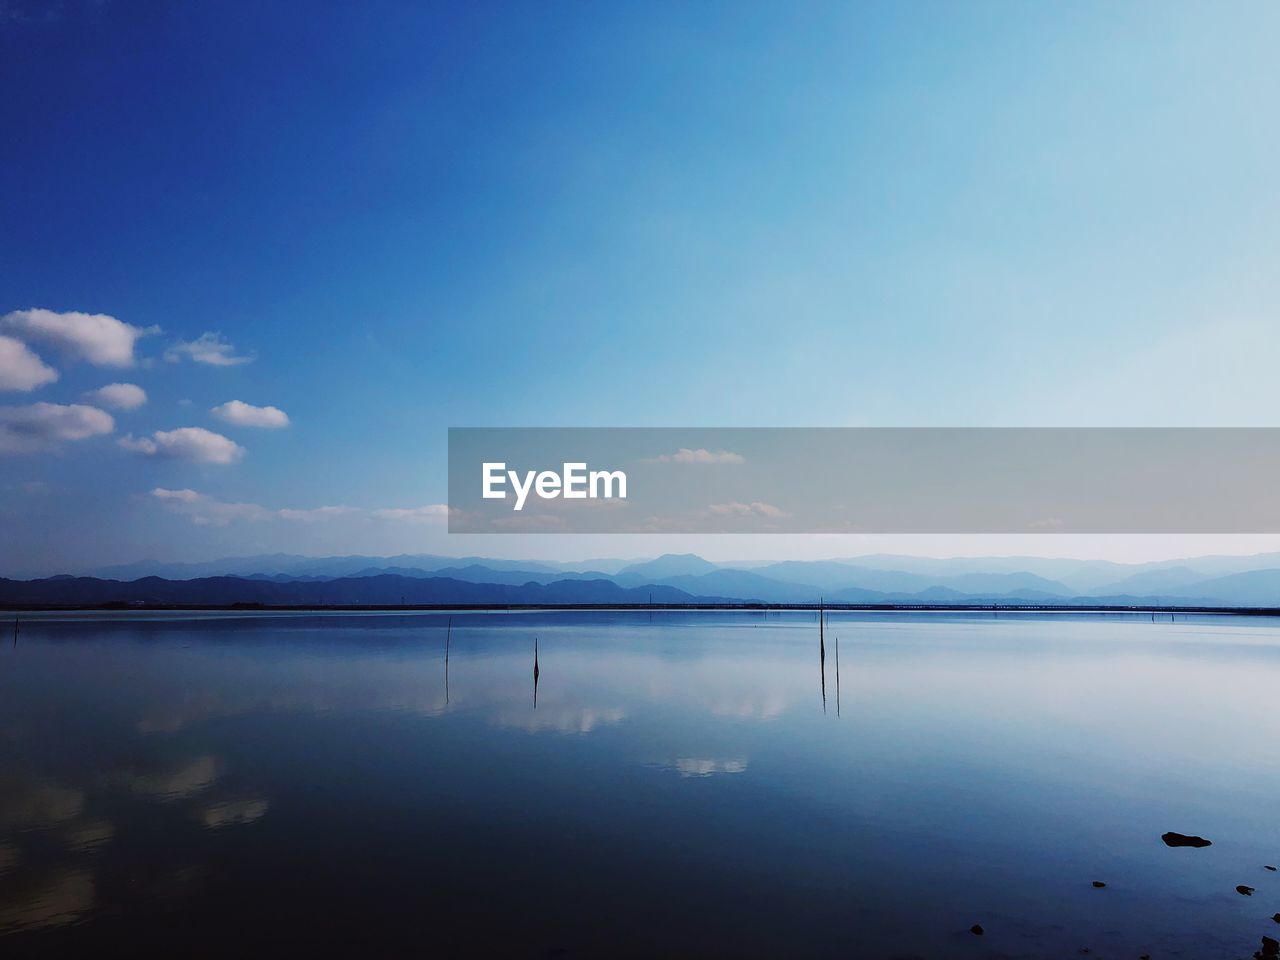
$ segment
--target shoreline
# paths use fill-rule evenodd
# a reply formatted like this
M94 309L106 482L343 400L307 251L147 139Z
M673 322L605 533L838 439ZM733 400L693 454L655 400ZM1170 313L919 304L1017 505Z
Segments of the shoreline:
M1184 614L1257 617L1280 617L1280 607L1182 606L1152 605L988 604L724 603L668 603L466 604L270 604L242 602L227 604L107 603L103 604L22 604L0 603L0 613L40 612L146 612L183 611L248 612L259 611L282 612L441 612L452 611L475 612L548 611L569 612L599 612L608 611L641 612L673 611L780 612L900 612L1081 613L1134 615L1139 614Z

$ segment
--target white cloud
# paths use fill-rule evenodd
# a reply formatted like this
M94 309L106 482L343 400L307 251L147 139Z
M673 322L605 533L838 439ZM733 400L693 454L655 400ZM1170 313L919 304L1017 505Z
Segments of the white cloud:
M409 522L437 522L447 517L447 506L440 504L408 509L370 509L340 505L333 505L307 509L288 508L272 509L253 503L226 502L190 489L173 490L155 487L150 494L173 512L190 517L193 523L204 526L223 526L233 521L259 521L278 520L291 522L316 523L347 517L365 520L401 520ZM135 444L147 441L131 440Z
M222 435L197 427L184 427L169 431L157 431L149 437L136 438L130 435L120 439L119 444L124 448L140 454L201 463L228 464L239 461L245 454L244 448Z
M490 522L490 526L498 530L531 531L542 530L549 531L561 529L565 526L566 520L564 516L551 514L525 513L493 518Z
M240 365L251 362L254 357L236 354L234 346L224 338L221 333L207 331L195 340L179 342L165 350L165 358L171 362L178 362L185 358L201 364L223 367Z
M747 503L736 502L723 504L714 504L709 507L710 512L716 516L739 517L760 517L772 519L781 519L789 516L789 514L773 505L758 501Z
M273 406L258 407L238 400L233 400L213 408L211 412L220 419L226 422L241 426L276 429L288 426L290 422L289 418L283 410Z
M642 462L698 464L740 464L745 462L745 458L740 454L729 451L711 451L704 448L691 449L687 448L681 448L672 454L664 454Z
M359 513L359 508L337 505L308 509L300 509L282 508L274 514L281 519L300 522L314 522Z
M132 452L147 455L152 455L156 453L158 448L155 442L145 437L139 438L129 434L117 440L118 445L123 448Z
M163 488L154 488L151 495L161 500L174 503L191 504L212 499L191 489L171 490Z
M58 372L47 365L22 342L11 337L0 335L0 390L29 391L58 379Z
M25 406L0 407L0 453L29 453L49 449L61 441L74 441L109 433L114 429L114 421L110 414L96 408L80 404L64 405L41 402Z
M159 332L158 328L138 328L105 314L88 314L74 311L61 313L45 309L31 309L11 312L0 318L0 329L28 342L41 343L51 346L69 360L83 360L98 366L131 367L134 363L134 346L139 337Z
M1029 527L1033 529L1049 529L1060 528L1065 525L1065 521L1060 518L1046 518L1030 522Z
M147 395L141 387L130 383L112 383L95 390L86 393L84 397L100 405L119 410L132 410L140 407L147 402Z
M448 519L448 506L444 504L432 504L413 508L386 508L372 511L372 516L378 519L416 523L439 523Z
M270 511L258 505L249 503L227 503L189 489L171 490L163 488L156 488L151 491L152 497L164 503L171 511L189 517L196 526L224 526L235 520L260 520L270 517Z

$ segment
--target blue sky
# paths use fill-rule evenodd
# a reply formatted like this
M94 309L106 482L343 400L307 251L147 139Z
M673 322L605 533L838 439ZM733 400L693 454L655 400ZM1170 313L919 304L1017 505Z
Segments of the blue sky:
M428 510L445 499L445 430L452 425L1275 425L1280 234L1279 6L1267 3L552 4L0 2L0 123L7 137L0 191L0 318L31 309L109 316L141 330L130 366L99 366L16 318L0 325L59 379L0 393L0 407L89 404L83 394L115 381L141 385L148 402L111 413L112 430L0 454L1 569L54 568L143 557L192 558L259 551L631 555L691 547L724 557L727 541L561 543L522 536L453 543ZM156 434L190 427L219 433L244 450L226 463L197 462L177 440L146 453ZM231 401L285 411L290 425L273 429L225 422L210 410ZM750 546L755 552L847 554L858 545L813 540ZM1160 553L1166 546L1094 542L1089 553ZM209 333L230 346L225 354L173 349ZM200 501L156 498L154 490L195 491Z

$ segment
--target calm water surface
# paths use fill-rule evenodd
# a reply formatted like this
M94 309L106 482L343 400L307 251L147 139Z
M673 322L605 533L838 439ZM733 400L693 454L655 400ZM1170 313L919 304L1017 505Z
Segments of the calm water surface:
M1157 623L1137 617L832 616L822 664L813 614L455 614L447 665L444 615L34 616L0 646L0 950L6 956L110 952L173 956L314 952L427 956L1040 957L1247 957L1278 930L1280 838L1280 623L1210 617ZM1208 849L1168 849L1159 838L1170 830L1210 837Z

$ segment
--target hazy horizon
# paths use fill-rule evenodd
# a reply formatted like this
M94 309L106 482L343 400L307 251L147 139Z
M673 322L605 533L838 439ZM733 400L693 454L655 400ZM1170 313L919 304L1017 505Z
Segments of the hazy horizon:
M672 549L672 537L659 537L652 552L606 554L580 548L576 553L521 552L519 546L533 537L518 538L511 550L484 550L485 543L496 545L508 542L502 537L474 538L482 541L475 550L457 550L452 537L441 550L414 550L395 553L263 551L180 558L144 557L101 563L83 563L73 568L40 570L22 569L0 570L0 576L44 576L146 564L200 565L232 560L281 555L320 560L345 557L366 557L372 559L394 559L398 557L429 556L458 559L486 559L508 563L526 561L534 564L549 563L588 569L591 561L642 563L665 556L695 556L717 565L750 566L792 561L850 561L880 557L944 561L957 560L1100 562L1135 566L1212 559L1246 560L1280 554L1280 538L1264 538L1270 543L1253 550L1240 543L1222 543L1220 538L1207 538L1208 544L1236 549L1211 549L1177 552L1168 544L1161 550L1137 550L1120 558L1092 554L1086 545L1064 543L1065 550L1035 554L1022 549L999 550L975 548L970 552L950 551L940 546L933 552L903 543L904 537L887 538L890 545L909 549L859 549L852 552L839 551L790 553L770 546L788 537L741 535L763 541L757 550L721 552L713 549ZM1196 545L1185 538L1178 538L1178 544L1189 549ZM575 544L592 535L577 535L566 539ZM1114 537L1101 537L1104 545L1113 546ZM1055 535L1051 539L1070 541L1069 535ZM816 538L797 535L791 539L806 541ZM733 535L726 535L717 539L738 539Z

